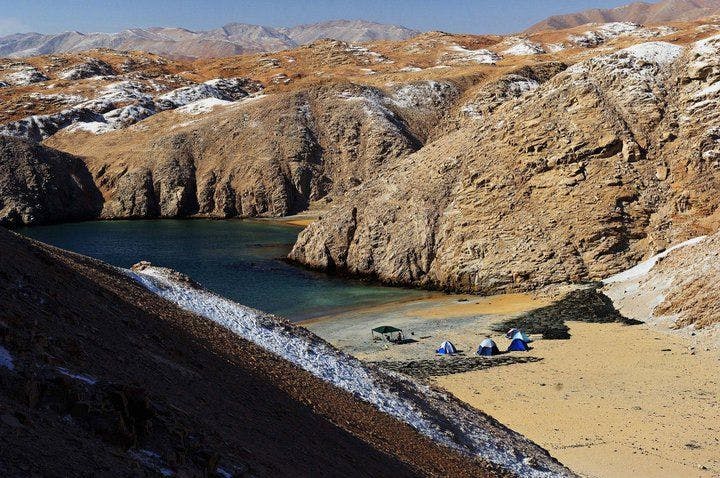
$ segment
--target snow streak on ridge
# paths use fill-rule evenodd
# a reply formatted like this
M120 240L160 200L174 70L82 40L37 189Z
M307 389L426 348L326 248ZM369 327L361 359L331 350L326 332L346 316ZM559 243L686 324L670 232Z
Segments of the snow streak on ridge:
M317 377L334 385L373 405L382 411L406 423L437 443L486 460L524 477L572 476L542 449L520 435L505 428L480 414L460 405L449 397L404 376L393 376L371 368L356 359L341 352L308 331L291 325L272 316L236 303L173 277L172 271L155 267L146 267L140 271L123 271L150 291L184 309L218 323L246 340L253 342L308 371Z
M652 257L642 262L631 268L607 278L602 281L605 284L610 284L627 281L641 277L647 274L656 264L660 260L666 257L675 250L688 246L694 245L704 240L708 236L700 236L675 245L667 249L663 252Z

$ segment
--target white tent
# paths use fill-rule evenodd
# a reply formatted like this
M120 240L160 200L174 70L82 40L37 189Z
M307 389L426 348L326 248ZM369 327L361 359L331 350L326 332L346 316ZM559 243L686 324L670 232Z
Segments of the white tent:
M526 343L532 342L534 340L533 339L529 337L526 333L518 329L511 329L506 335L506 337L512 340L519 339Z
M456 353L457 353L457 351L455 347L452 343L448 341L444 341L440 346L440 348L435 351L439 354L444 355L452 355Z

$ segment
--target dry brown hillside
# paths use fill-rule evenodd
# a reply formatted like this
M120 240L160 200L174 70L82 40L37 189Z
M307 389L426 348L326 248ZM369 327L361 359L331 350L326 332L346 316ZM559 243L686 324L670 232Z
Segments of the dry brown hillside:
M207 320L183 311L149 292L116 269L93 260L24 239L0 228L0 419L0 474L5 477L38 476L156 476L171 473L181 476L428 476L511 476L498 469L435 444L410 427L382 413L370 405Z
M519 99L510 100L487 115L483 115L411 155L386 163L376 179L360 186L302 234L290 257L311 266L373 276L385 281L487 293L539 286L558 281L579 281L599 279L630 266L649 253L657 252L677 241L716 228L718 174L715 162L716 69L720 39L715 38L686 46L662 42L646 42L579 62Z

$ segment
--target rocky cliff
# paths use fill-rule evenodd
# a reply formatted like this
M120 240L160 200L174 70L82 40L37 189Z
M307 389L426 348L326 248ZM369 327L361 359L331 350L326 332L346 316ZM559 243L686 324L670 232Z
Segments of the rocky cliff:
M213 114L197 119L191 110L168 112L144 122L145 128L125 130L87 138L81 143L73 143L75 135L56 135L49 143L83 156L106 199L101 217L181 217L199 214L217 217L282 216L306 210L311 202L338 197L373 176L382 163L409 154L423 146L425 122L440 115L460 93L452 83L422 82L388 90L345 83L317 87L303 91L257 98L218 108ZM404 118L403 111L413 112Z
M310 266L372 276L388 282L488 293L541 286L550 283L595 280L631 266L646 254L661 250L671 243L716 226L718 174L716 166L716 87L720 38L711 38L685 48L662 42L645 43L576 64L520 99L508 101L493 112L432 143L416 153L385 164L374 180L362 185L302 234L289 257Z
M27 141L0 135L0 225L10 225L33 224L89 219L97 217L102 207L102 198L85 164L80 158Z

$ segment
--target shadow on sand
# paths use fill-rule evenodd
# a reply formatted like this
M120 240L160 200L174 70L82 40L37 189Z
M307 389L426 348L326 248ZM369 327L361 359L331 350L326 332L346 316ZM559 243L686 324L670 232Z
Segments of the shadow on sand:
M626 318L615 309L610 299L594 287L592 288L574 290L558 301L548 306L533 310L511 319L495 324L491 329L497 332L505 332L510 329L515 328L520 329L529 334L541 334L546 339L570 339L569 328L566 324L567 321L576 321L594 323L604 323L617 322L629 325L636 325L643 322L632 319Z

